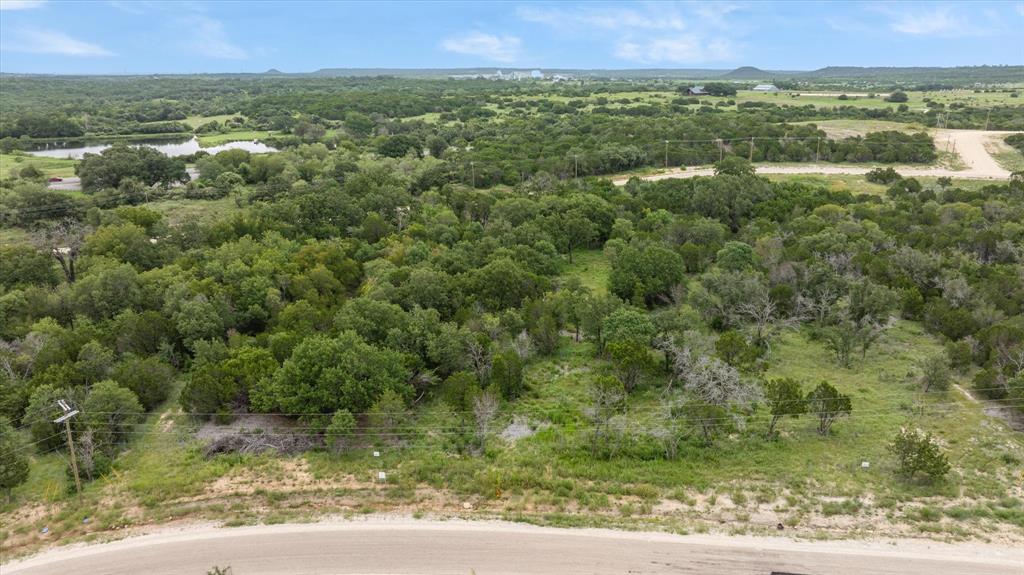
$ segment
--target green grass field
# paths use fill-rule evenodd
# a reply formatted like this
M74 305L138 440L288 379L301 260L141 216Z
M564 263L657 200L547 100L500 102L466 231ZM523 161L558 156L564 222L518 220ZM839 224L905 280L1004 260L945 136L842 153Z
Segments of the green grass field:
M853 136L863 136L870 132L895 131L907 133L926 132L930 129L918 123L907 123L879 120L864 120L839 119L833 120L794 122L795 125L813 124L827 133L832 138L843 138Z
M252 130L248 131L239 131L220 134L202 134L197 136L201 147L210 147L234 141L248 141L264 139L272 136L275 133L271 131L261 131Z
M999 139L993 139L985 144L986 149L1000 166L1011 172L1024 171L1024 155L1018 150Z
M574 253L573 263L566 265L564 272L565 277L575 277L579 279L581 284L593 292L600 294L607 293L607 277L610 272L610 265L602 250L587 250Z
M11 171L18 171L30 165L35 167L43 173L45 177L69 177L75 175L74 170L77 160L58 158L37 157L21 153L13 154L0 154L0 177L11 177Z
M242 114L223 114L225 115L203 116L199 116L195 115L187 117L183 122L194 129L204 124L212 121L216 121L222 123L232 118L240 116Z

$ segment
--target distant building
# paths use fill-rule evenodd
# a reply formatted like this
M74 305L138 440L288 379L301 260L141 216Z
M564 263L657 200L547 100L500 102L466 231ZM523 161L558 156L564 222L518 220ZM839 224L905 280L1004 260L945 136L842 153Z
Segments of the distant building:
M530 74L531 78L534 79L541 80L545 77L543 73L539 70L533 70Z
M699 96L708 95L703 86L694 86L687 89L687 95L694 96Z
M780 92L779 88L772 84L759 84L752 89L753 91L762 92Z

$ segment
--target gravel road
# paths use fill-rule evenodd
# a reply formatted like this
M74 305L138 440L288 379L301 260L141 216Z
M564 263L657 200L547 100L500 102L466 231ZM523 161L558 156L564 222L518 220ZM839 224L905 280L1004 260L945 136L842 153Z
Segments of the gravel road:
M1024 571L1024 549L917 542L797 542L785 539L702 535L685 536L590 529L558 529L497 522L435 521L372 518L360 521L233 528L201 527L165 532L109 543L54 550L0 569L6 575L51 575L72 573L133 574L204 574L214 566L231 567L233 575L400 574L558 574L720 574L724 575L786 573L805 575L961 575L1021 575Z

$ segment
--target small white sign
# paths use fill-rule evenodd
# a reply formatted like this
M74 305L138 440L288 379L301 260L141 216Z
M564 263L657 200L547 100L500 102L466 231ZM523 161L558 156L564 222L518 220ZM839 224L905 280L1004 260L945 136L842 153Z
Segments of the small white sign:
M386 480L386 473L382 471L378 473L378 479L382 481Z
M870 467L870 463L867 461L862 461L861 466L864 469L866 469Z
M373 454L374 457L380 457L380 452L378 451L374 451Z

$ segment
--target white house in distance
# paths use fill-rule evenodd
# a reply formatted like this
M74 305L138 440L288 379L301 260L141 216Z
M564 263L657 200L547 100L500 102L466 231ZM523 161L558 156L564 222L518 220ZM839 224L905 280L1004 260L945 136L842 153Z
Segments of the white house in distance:
M751 89L752 91L759 92L780 92L779 88L772 84L760 84Z

